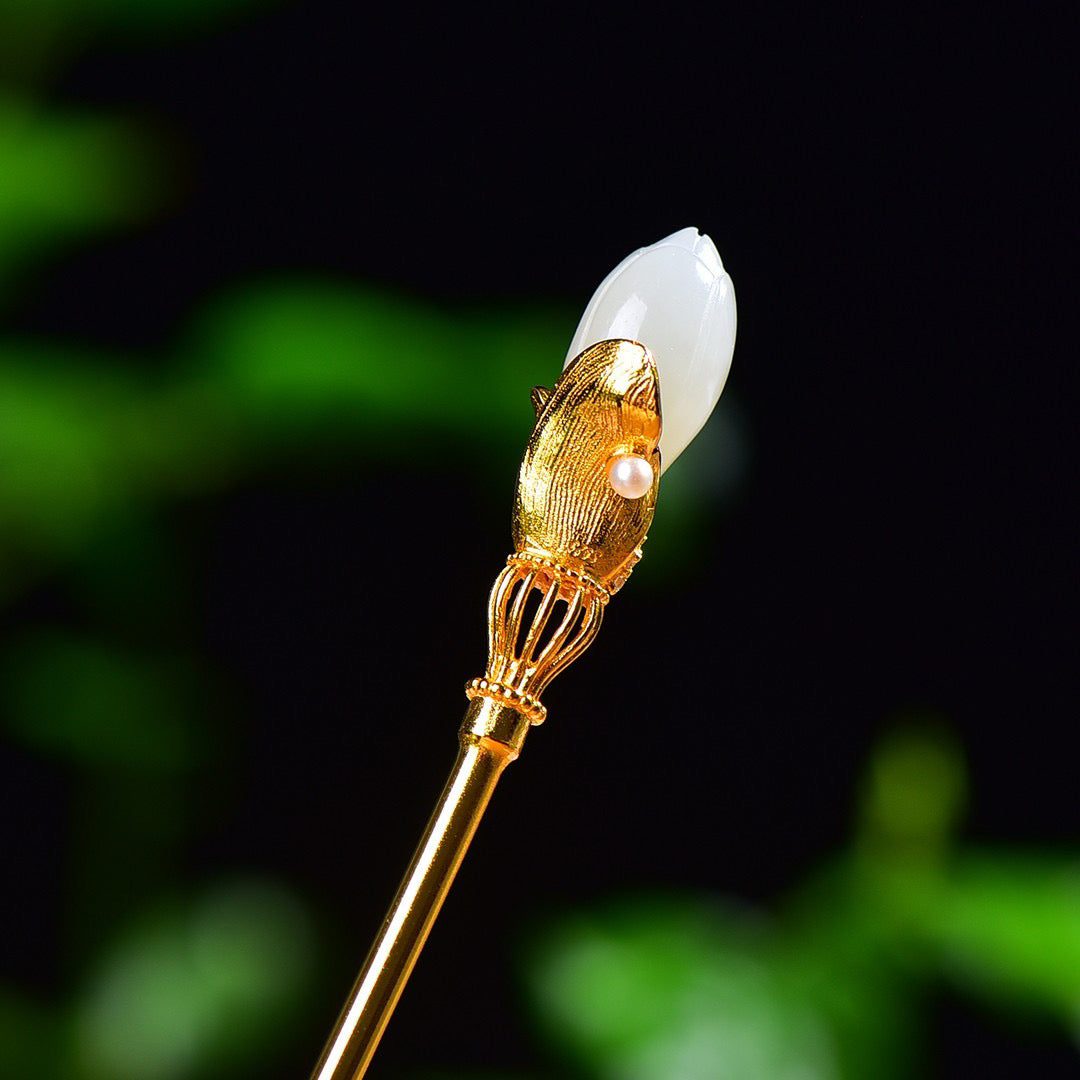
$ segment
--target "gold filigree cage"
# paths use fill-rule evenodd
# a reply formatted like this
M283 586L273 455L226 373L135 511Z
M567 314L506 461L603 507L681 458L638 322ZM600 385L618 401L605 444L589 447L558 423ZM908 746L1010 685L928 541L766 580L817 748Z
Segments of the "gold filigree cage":
M496 580L489 599L489 654L485 676L470 681L465 690L470 699L481 695L511 706L526 715L534 726L543 722L547 711L538 699L551 680L587 649L598 632L609 593L602 585L582 574L571 571L542 556L520 553L510 556L507 565Z

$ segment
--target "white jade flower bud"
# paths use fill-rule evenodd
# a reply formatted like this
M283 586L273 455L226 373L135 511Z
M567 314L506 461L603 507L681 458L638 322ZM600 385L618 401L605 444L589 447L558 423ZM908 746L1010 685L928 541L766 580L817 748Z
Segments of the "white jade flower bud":
M730 367L736 331L735 291L711 239L688 227L628 256L609 274L591 298L570 345L567 363L592 344L609 339L630 339L645 345L654 355L659 376L662 431L660 442L661 472L667 469L707 421L722 391Z

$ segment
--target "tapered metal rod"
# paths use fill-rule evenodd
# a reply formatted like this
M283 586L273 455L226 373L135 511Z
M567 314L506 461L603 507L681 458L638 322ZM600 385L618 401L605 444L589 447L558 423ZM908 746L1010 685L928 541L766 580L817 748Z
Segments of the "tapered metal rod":
M460 734L461 748L449 778L380 931L312 1075L312 1080L355 1080L363 1076L450 887L503 769L517 757L529 720L515 710L480 697L471 703Z

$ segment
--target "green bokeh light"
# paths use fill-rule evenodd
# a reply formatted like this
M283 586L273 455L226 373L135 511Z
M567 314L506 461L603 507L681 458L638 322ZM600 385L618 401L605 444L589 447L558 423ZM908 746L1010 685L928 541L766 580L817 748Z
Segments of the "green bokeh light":
M764 933L741 916L699 903L667 900L611 905L557 927L533 952L531 975L540 1016L550 1037L568 1048L597 1075L628 1080L659 1080L676 1076L690 1080L777 1080L832 1080L840 1074L828 1024L810 1000L800 998Z
M220 1075L236 1061L267 1057L278 1043L276 1032L307 987L312 971L312 937L308 917L300 904L277 886L253 880L218 886L185 910L156 916L131 929L105 956L91 979L75 1015L75 1070L87 1080L175 1080L196 1075Z
M191 767L202 755L202 737L189 703L194 682L183 659L126 653L96 641L49 633L29 636L7 650L2 660L3 702L7 716L7 731L34 749L85 765L133 768L157 771Z

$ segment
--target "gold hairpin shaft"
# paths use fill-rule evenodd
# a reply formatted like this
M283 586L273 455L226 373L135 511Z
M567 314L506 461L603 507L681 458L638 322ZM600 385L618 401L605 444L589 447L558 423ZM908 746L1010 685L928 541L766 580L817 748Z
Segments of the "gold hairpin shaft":
M389 911L313 1075L316 1080L354 1080L366 1070L504 768L517 757L529 726L529 719L516 710L480 696L471 702L460 734L461 745L454 767Z
M633 341L606 341L588 348L567 367L551 392L533 391L537 420L521 466L513 516L515 552L493 586L488 610L489 652L486 673L465 687L470 701L461 730L458 758L382 927L314 1071L311 1080L358 1080L365 1072L504 768L519 755L529 727L543 722L546 714L539 695L552 679L586 650L598 631L608 598L624 583L638 559L653 515L659 474L660 403L655 364L648 350ZM653 486L641 498L629 499L615 492L608 478L609 463L628 454L642 458L652 466Z

